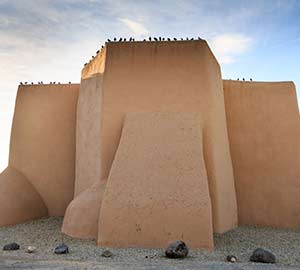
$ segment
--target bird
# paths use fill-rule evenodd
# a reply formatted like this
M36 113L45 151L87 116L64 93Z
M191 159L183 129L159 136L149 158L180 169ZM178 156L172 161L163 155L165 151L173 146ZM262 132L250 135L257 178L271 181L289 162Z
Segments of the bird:
M171 39L169 38L166 39L169 41L171 41Z
M159 41L163 40L161 39L163 38L159 37Z
M124 42L126 42L126 38L124 38Z
M121 39L120 37L119 42L122 42L122 38Z
M158 40L155 36L154 39L155 41L159 41Z
M58 84L61 84L59 81Z
M101 48L102 49L105 47L102 45Z
M114 40L115 43L117 40L116 36L113 40Z
M185 39L181 38L182 41Z
M111 42L111 40L109 39L107 39L107 42Z
M165 38L162 38L162 41L165 41Z
M149 37L149 41L151 41L151 37Z
M100 50L97 50L96 54L99 54Z
M85 63L84 66L87 66L87 63Z
M92 59L96 58L94 57L96 56L92 56Z
M198 39L198 40L202 40L199 36Z
M41 81L41 84L43 84L43 81Z
M21 83L20 81L20 85L23 85L22 81Z
M187 36L186 40L188 41L189 39Z
M251 81L253 81L251 77L250 80Z
M71 84L70 80L69 83L70 84Z
M241 79L244 81L245 81L245 78Z
M144 43L146 40L147 39L143 39Z
M31 82L32 85L35 83Z
M192 41L195 39L193 38L189 39Z
M26 85L29 83L27 82L23 83Z
M239 81L239 78L236 80Z
M174 38L174 41L177 41L177 38Z

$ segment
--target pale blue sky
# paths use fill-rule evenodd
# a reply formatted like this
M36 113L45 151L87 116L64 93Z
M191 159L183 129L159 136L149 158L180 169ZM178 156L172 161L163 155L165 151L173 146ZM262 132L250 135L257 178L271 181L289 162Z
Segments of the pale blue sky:
M0 78L1 82L0 93L0 170L4 168L7 163L10 128L16 90L19 81L44 81L79 82L82 65L93 55L107 38L132 36L141 39L147 36L182 37L200 37L207 39L222 67L223 78L235 79L244 77L248 79L272 81L293 80L300 89L300 1L294 0L272 0L268 1L260 0L245 1L199 0L142 0L138 1L120 0L0 0Z

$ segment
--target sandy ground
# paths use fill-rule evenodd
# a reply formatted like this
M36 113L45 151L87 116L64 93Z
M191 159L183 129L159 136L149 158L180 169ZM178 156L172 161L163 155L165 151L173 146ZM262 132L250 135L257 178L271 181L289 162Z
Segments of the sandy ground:
M243 226L222 235L215 235L215 251L211 252L200 250L191 250L189 257L183 260L173 260L165 258L161 249L110 249L114 255L112 258L105 258L100 255L106 249L101 247L97 247L95 241L74 239L60 233L60 227L62 223L62 218L49 218L35 221L28 223L10 227L0 228L0 246L13 242L17 242L21 246L20 250L11 252L0 250L0 269L96 269L140 269L157 269L161 270L168 269L188 269L192 270L197 269L209 270L216 269L234 269L238 270L257 269L300 269L300 231L268 228L260 228L252 226ZM267 248L273 252L276 256L278 261L276 265L270 265L250 263L249 258L253 250L258 247ZM70 253L66 255L57 255L53 252L55 247L62 242L63 240L69 247ZM236 264L231 264L224 261L228 254L233 254L238 257L239 262ZM32 245L37 247L37 251L33 254L29 254L25 252L28 245Z

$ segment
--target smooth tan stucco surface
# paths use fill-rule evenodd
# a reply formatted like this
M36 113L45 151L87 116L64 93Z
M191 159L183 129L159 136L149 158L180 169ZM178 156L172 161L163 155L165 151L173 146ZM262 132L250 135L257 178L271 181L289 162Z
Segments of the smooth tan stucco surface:
M44 217L48 215L47 209L42 199L28 180L28 179L14 168L12 167L7 167L0 175L0 226L14 225L22 222L29 221L33 219Z
M41 197L47 208L50 216L63 216L67 206L73 198L74 190L75 166L75 135L76 113L77 100L79 84L69 84L67 85L36 85L20 86L18 91L11 135L9 165L17 169L29 181L36 191ZM20 189L15 196L23 192Z
M81 81L80 89L79 93L77 111L76 138L76 169L75 192L75 197L82 192L91 186L97 181L99 181L101 177L100 172L101 159L100 158L100 135L102 100L102 74L97 74Z
M98 180L90 187L84 191L79 194L69 205L66 211L62 228L62 232L63 232L71 236L83 239L97 239L98 235L98 222L100 209L106 184L106 180Z
M120 247L165 247L171 242L181 238L190 247L211 249L213 246L211 206L205 165L203 156L201 119L199 114L177 113L132 113L127 115L122 133L121 140L109 176L100 212L98 241L98 245Z
M232 167L228 141L224 104L223 89L220 68L217 62L205 41L184 41L182 42L142 42L108 43L106 49L106 59L103 83L103 93L101 139L101 178L107 178L118 146L125 114L129 112L196 112L201 113L203 120L203 133L204 157L208 175L210 194L212 200L214 231L223 232L233 228L237 225L237 210Z
M237 195L239 219L239 224L250 224L280 227L300 228L300 213L299 209L300 197L300 123L295 88L293 82L281 82L275 83L224 81L224 88L227 119L233 165L234 169Z

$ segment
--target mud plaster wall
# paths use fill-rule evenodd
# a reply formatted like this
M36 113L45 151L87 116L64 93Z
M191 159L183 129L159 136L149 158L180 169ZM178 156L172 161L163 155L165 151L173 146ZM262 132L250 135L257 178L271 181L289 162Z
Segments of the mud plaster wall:
M206 170L203 157L201 119L200 114L192 113L130 113L126 117L120 143L109 176L100 212L98 243L103 246L126 247L136 246L141 247L164 247L177 239L182 239L189 247L211 249L213 246L211 206Z
M270 225L277 227L283 227L300 228L300 214L299 210L300 196L300 123L295 88L293 82L283 82L273 83L224 81L224 88L226 109L229 137L236 185L239 219L240 224Z
M100 167L101 163L100 156L100 130L102 102L102 74L96 74L81 81L77 110L76 139L76 171L75 192L75 196L85 190L98 180L100 180Z
M73 197L74 191L75 167L75 136L76 114L77 99L79 87L79 84L67 85L46 85L20 86L18 91L12 128L10 149L9 166L16 168L21 173L25 176L43 200L48 209L49 215L63 215L67 206ZM23 190L16 190L16 194L22 194Z
M195 41L193 42L150 42L120 43L108 43L106 50L106 59L103 83L103 100L101 138L101 153L102 165L101 178L107 178L119 143L124 117L127 112L145 112L150 111L173 112L202 112L204 133L204 156L209 179L210 195L212 200L214 231L223 232L236 226L237 218L235 192L231 160L228 142L221 74L219 66L205 41Z

